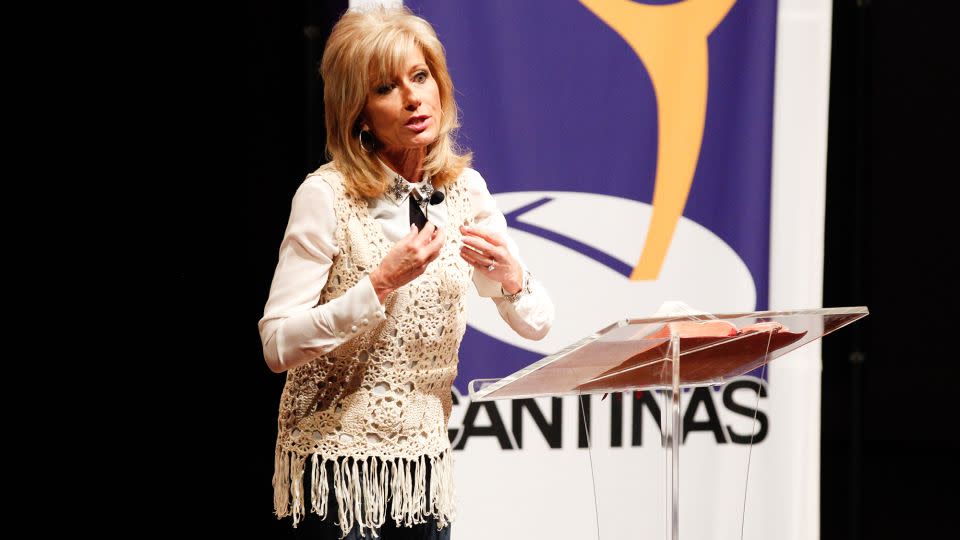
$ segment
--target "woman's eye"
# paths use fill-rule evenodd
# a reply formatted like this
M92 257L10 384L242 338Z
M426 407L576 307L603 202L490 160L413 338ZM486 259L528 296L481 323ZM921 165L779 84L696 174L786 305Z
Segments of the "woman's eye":
M379 95L384 95L388 93L392 90L393 86L393 85L388 84L384 84L379 86L375 89L376 93L381 94Z
M427 80L428 76L427 72L423 71L419 71L421 72L416 73L413 79L417 82L423 82Z

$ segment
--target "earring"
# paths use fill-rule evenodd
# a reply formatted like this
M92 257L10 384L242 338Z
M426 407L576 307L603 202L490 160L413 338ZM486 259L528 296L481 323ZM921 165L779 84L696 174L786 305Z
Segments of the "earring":
M372 134L369 130L361 130L359 133L359 145L362 150L368 153L373 152L375 145L375 140ZM364 137L365 133L369 142L365 145Z

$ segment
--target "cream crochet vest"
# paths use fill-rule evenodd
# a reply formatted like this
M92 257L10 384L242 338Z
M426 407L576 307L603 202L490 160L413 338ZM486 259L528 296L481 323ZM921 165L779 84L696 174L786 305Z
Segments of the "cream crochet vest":
M362 528L379 528L388 516L406 526L423 522L427 515L435 516L441 528L454 518L452 467L447 425L451 409L451 386L457 373L458 349L466 327L464 296L472 280L472 267L458 255L462 242L459 226L469 219L471 203L460 179L445 188L448 214L446 240L440 255L421 276L389 295L385 303L386 320L370 320L354 337L330 353L289 371L280 402L274 476L275 510L278 518L292 514L295 527L305 512L304 479L306 460L310 458L311 508L326 519L328 494L327 462L331 462L340 529L346 534L356 522ZM334 189L338 252L318 302L322 304L340 296L376 267L392 246L369 213L367 202L347 194L341 174L329 163L308 176L326 182ZM425 462L431 466L430 501L426 496ZM392 515L385 516L388 496L392 502Z

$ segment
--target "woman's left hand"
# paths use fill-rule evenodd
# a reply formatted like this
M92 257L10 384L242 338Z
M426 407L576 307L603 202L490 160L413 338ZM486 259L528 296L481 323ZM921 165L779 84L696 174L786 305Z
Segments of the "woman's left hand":
M460 230L463 235L463 241L464 245L460 250L461 257L476 268L480 272L487 277L500 283L504 291L509 294L514 294L520 291L523 285L523 270L519 263L508 250L502 236L481 227L473 227L461 226Z

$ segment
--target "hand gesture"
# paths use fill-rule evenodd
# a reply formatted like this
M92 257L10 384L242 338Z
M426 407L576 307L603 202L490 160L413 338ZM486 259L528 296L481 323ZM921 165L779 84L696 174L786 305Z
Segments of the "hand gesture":
M428 264L437 258L445 240L444 232L436 227L432 222L427 222L422 231L418 231L416 225L411 224L410 232L396 243L382 261L377 269L370 273L370 280L382 304L388 294L416 278L424 272Z

